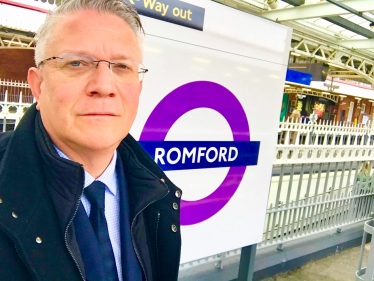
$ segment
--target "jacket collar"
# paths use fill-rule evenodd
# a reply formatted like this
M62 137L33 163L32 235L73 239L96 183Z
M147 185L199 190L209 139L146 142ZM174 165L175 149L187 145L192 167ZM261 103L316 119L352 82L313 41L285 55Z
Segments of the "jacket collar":
M118 148L118 151L122 161L129 189L130 209L130 217L132 221L139 212L145 208L150 204L160 199L169 193L169 189L165 182L166 177L162 170L158 167L148 155L132 137L130 134L121 143Z

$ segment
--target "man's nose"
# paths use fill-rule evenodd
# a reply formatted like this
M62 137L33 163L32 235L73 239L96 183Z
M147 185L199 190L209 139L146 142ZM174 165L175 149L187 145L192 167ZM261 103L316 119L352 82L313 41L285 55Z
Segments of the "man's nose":
M88 89L90 93L95 94L99 94L103 96L112 95L116 94L115 88L116 90L116 82L114 76L112 75L111 66L110 62L102 60L97 62L97 65L94 71L94 72L90 78L89 87Z

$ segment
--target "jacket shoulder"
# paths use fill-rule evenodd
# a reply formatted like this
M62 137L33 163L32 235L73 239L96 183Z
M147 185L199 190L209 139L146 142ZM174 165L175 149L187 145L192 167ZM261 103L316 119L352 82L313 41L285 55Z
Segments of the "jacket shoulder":
M4 132L0 133L0 161L1 161L4 155L6 149L8 145L13 134L13 131L8 131L10 132Z

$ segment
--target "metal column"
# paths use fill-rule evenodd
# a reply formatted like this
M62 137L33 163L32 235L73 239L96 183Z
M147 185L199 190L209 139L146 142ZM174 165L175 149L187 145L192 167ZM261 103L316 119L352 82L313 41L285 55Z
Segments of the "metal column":
M253 244L255 245L250 245L242 248L239 266L239 271L237 281L253 281L254 266L256 251L257 244Z

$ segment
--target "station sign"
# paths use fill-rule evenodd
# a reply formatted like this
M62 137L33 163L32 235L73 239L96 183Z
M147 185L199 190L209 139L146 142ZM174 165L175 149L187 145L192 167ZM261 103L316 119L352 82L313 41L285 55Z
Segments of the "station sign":
M146 33L143 42L143 63L149 71L144 77L138 113L130 132L166 174L171 181L183 191L180 209L182 243L181 264L257 243L262 241L276 142L292 32L291 28L206 0L162 1L134 0L132 4L144 15L148 12L154 16L140 16ZM203 30L196 28L187 28L182 24L169 24L158 19L170 16L177 6L186 10L184 22L195 16L193 7L204 12Z
M201 7L187 3L177 0L125 0L130 4L135 7L139 14L149 17L180 25L191 28L199 30L203 30L204 22L205 9Z

